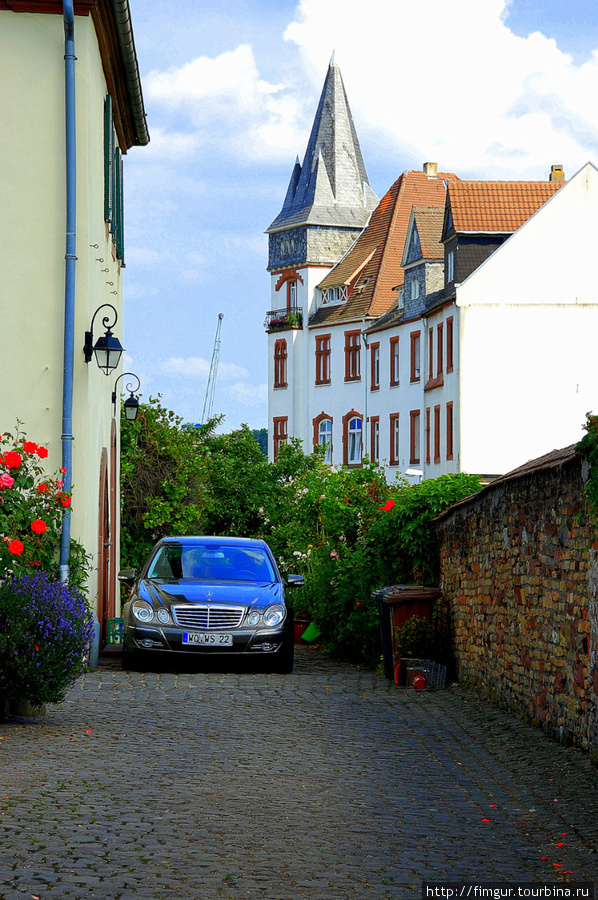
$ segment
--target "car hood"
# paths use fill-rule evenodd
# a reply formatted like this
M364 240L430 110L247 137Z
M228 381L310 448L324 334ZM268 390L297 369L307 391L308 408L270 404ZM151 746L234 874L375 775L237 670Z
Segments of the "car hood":
M284 594L283 585L279 583L245 582L229 583L225 584L219 583L162 580L158 579L143 579L138 583L136 592L140 598L152 602L154 606L163 605L167 607L180 602L241 605L250 608L263 609L274 603L284 603Z

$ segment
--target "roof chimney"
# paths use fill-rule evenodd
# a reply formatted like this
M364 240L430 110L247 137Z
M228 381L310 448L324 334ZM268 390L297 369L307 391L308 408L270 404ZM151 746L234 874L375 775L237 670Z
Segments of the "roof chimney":
M565 176L564 169L562 164L556 164L551 166L551 170L549 180L550 182L554 182L563 183L565 180Z
M425 162L423 165L423 170L427 177L431 178L433 177L437 177L437 163L433 162Z

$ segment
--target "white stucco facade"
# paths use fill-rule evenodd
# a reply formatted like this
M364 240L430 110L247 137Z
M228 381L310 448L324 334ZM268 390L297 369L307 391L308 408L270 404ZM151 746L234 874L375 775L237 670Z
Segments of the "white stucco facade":
M460 319L460 371L459 375L460 467L464 471L500 474L556 448L566 446L582 438L586 412L597 409L595 343L598 325L598 288L593 257L598 238L598 170L589 162L456 290Z

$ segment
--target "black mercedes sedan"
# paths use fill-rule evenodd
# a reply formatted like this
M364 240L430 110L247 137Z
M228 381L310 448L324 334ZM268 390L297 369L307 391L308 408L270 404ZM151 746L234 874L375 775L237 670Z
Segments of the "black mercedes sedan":
M132 568L119 572L119 581L132 587L131 595L123 610L123 668L137 668L146 661L171 653L179 657L203 655L260 658L270 672L291 673L294 665L293 621L285 602L285 586L303 584L303 577L290 575L283 581L268 545L262 540L234 537L191 536L163 538L154 548L139 575Z

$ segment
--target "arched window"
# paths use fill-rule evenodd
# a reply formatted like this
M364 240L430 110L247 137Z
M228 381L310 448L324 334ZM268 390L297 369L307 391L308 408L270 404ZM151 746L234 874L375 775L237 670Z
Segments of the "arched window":
M274 382L273 386L276 388L287 387L287 343L285 339L280 339L275 342L274 353Z
M362 415L352 409L343 419L343 461L345 465L352 466L359 466L362 462Z
M329 466L332 462L332 433L333 419L323 411L321 414L313 419L313 440L314 446L322 446L326 447L324 460Z

